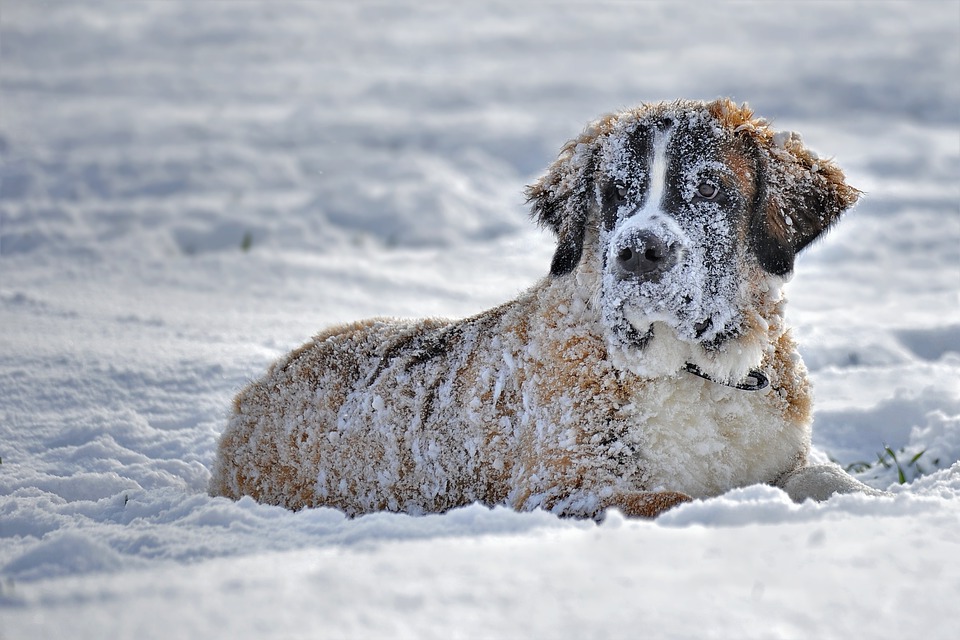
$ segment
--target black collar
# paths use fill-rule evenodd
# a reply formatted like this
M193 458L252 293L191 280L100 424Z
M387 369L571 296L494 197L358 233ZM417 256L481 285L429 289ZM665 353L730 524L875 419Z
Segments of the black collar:
M730 384L717 381L702 371L700 368L693 364L687 363L684 368L688 372L712 382L746 391L756 391L764 389L769 385L769 381L765 374L758 370L751 370L742 382L735 384Z

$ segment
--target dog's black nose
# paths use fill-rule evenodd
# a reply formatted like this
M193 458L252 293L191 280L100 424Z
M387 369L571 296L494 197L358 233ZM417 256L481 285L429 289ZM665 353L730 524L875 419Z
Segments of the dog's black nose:
M648 231L640 231L625 240L616 255L616 261L622 275L638 277L647 280L655 280L663 273L671 269L677 263L677 253L674 247L669 245L656 235Z

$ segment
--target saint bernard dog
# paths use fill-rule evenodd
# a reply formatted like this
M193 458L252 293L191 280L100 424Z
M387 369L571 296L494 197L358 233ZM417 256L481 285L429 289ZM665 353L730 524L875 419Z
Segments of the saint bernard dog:
M783 285L793 271L795 256L831 226L859 197L836 165L807 149L797 134L776 132L746 106L723 100L650 104L602 117L566 145L544 176L527 190L534 218L558 236L549 275L516 299L469 318L454 321L373 319L328 329L274 364L265 376L240 392L217 452L210 493L236 499L242 496L292 509L327 506L353 516L374 512L437 513L475 502L598 519L610 507L629 515L651 517L680 503L760 482L782 487L795 501L857 491L876 493L835 466L808 464L811 434L811 397L806 372L784 319Z

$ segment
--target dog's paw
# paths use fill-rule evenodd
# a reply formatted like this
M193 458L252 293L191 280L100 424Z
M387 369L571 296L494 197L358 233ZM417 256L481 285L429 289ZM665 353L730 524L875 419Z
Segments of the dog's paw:
M646 492L638 491L634 492L625 492L616 494L604 502L604 508L616 508L629 517L653 518L682 503L692 501L691 496L683 493L674 491Z
M862 483L846 473L843 469L836 465L827 464L802 467L788 474L776 484L786 492L793 501L799 503L809 499L817 501L823 501L835 494L859 493L875 496L886 495L882 492Z

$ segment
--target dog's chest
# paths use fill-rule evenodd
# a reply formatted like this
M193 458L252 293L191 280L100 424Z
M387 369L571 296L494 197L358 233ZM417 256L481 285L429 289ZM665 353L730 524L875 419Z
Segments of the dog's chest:
M648 382L634 393L632 402L620 411L620 419L626 422L625 436L634 451L631 481L641 483L644 490L678 490L694 497L714 496L737 486L774 481L779 476L795 467L805 456L809 447L809 426L791 422L784 414L782 401L774 395L776 391L746 391L720 385L691 376L683 376Z

